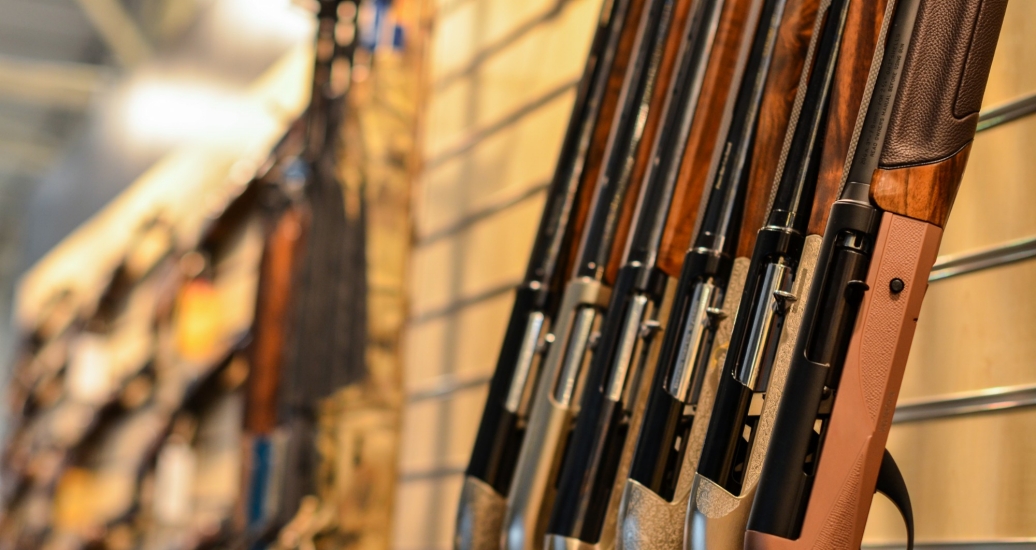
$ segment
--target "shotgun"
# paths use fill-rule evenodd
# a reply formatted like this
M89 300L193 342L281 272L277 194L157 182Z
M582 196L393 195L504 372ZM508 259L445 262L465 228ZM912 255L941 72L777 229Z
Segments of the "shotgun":
M622 80L637 26L629 20L639 14L644 4L643 0L612 0L604 3L579 87L524 280L517 290L514 304L501 348L461 493L454 545L459 550L498 549L508 491L525 431L531 390L536 380L535 371L540 362L546 334L558 308L558 301L580 232L593 194L590 189L594 182L590 177L603 154L603 145L617 102L606 97L613 82Z
M678 273L664 273L657 264L684 150L693 124L723 2L719 0L678 3L672 25L676 29L683 23L681 32L671 32L661 71L676 70L667 89L656 85L654 102L663 104L659 127L654 138L636 208L635 223L612 291L606 320L588 369L571 443L558 479L558 493L549 522L547 547L613 548L616 516L622 487L615 482L624 482L645 398L640 380L651 377L654 364L655 340L669 279Z
M813 271L821 232L810 217L818 205L829 208L840 183L840 170L853 129L846 121L859 109L867 71L884 12L885 1L835 0L821 3L796 100L796 114L788 128L781 165L764 226L758 232L744 294L737 315L695 481L694 497L688 510L687 541L693 549L741 547L761 465L769 442L770 427L781 397L790 343L794 341L802 308L797 305L806 274ZM832 175L831 158L837 166Z
M885 445L914 330L944 226L965 168L992 59L1007 4L1006 0L898 0L886 22L871 68L866 100L858 115L855 145L845 161L845 182L830 212L781 402L774 421L772 442L763 466L745 540L747 549L806 548L838 549L859 547L875 489L890 495L907 522L908 548L913 544L912 518L904 483Z
M648 130L659 123L661 106L652 101L655 87L667 88L670 74L660 70L676 2L672 0L648 0L639 18L631 55L627 66L588 217L572 272L572 278L565 289L552 331L553 342L545 358L534 392L526 431L509 491L501 536L501 545L508 550L541 549L555 492L558 470L565 448L581 385L586 357L591 346L591 335L600 326L608 301L612 279L607 275L618 270L621 253L615 252L633 214L632 201L626 198L638 192L641 181L633 177L644 168L641 147L650 148L652 135Z
M683 543L683 522L694 472L712 403L716 374L715 357L725 354L735 305L739 303L749 261L740 250L750 248L764 213L757 205L765 204L776 163L761 161L779 155L809 32L815 10L810 2L759 1L742 4L747 16L740 47L740 72L727 103L727 126L720 134L723 145L715 154L709 177L711 192L699 220L694 244L687 253L661 356L662 366L658 369L621 508L621 548L679 548Z

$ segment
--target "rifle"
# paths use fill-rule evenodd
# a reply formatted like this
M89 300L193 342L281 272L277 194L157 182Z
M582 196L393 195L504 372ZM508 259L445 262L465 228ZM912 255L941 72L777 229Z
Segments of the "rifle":
M593 195L591 189L596 180L613 116L618 103L617 94L608 94L617 80L621 85L636 29L634 22L644 6L643 0L614 0L604 4L582 77L523 283L518 288L468 467L460 500L454 546L459 549L493 549L499 547L507 496L524 435L536 367L540 361L544 336L557 312L565 275L575 258L572 249L576 246Z
M770 427L781 397L791 344L798 331L802 308L796 303L807 289L806 275L814 270L821 232L810 214L819 207L830 207L840 182L840 166L853 131L846 122L859 108L867 72L884 11L885 1L834 0L821 5L796 100L796 114L788 129L781 161L765 225L758 231L747 280L725 360L695 482L694 498L688 511L687 528L691 548L741 548L760 468L770 440Z
M655 86L666 89L672 71L663 71L662 61L673 16L674 0L648 0L636 26L636 34L603 158L603 166L597 181L587 223L582 235L572 276L563 294L552 332L553 341L544 361L532 401L526 434L520 450L504 516L502 545L509 550L541 548L554 495L556 478L581 386L582 373L592 333L600 324L608 298L610 279L607 273L616 271L621 255L615 253L617 235L627 231L624 221L632 217L630 201L625 198L636 193L641 182L634 179L643 158L640 147L651 147L651 135L645 140L646 129L658 124L661 108L653 99Z
M678 3L672 26L685 22L680 32L672 32L662 63L662 72L676 71L667 89L656 85L654 103L662 103L661 121L647 159L632 232L612 291L606 321L586 375L579 413L558 481L558 493L547 530L549 548L570 546L610 548L614 545L615 519L646 395L640 380L652 377L657 346L654 338L667 305L664 298L669 278L675 278L677 272L665 272L657 265L673 199L679 185L688 185L688 180L678 180L686 143L700 111L698 106L719 23L722 0ZM690 196L675 215L692 215L704 186L697 185L697 197ZM701 140L699 145L711 149L713 141Z
M808 2L796 3L786 10L784 2L760 1L738 5L746 19L740 45L739 72L726 105L725 126L719 133L723 146L717 148L709 174L711 192L698 221L694 243L687 252L661 355L625 492L621 514L622 548L683 546L683 522L695 466L711 407L714 382L717 376L716 357L725 353L734 306L739 302L749 261L738 252L754 240L754 230L762 225L762 213L756 205L765 202L769 192L764 172L775 170L773 162L764 167L760 160L778 154L791 109L790 97L800 76L805 45L815 5Z
M898 0L884 22L887 39L878 42L865 103L857 118L856 145L846 159L844 184L830 212L785 387L773 428L773 443L765 460L745 539L747 548L851 548L860 546L875 487L891 497L907 523L909 549L913 543L912 517L905 484L885 446L916 322L942 232L966 164L997 39L1006 8L1006 0L969 0L953 2Z

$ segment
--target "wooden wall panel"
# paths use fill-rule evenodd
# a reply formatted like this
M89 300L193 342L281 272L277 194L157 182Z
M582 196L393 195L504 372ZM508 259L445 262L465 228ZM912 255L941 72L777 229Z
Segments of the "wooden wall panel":
M456 227L458 223L470 223L471 217L482 217L488 212L501 209L545 186L551 178L574 93L568 90L564 94L519 119L518 121L484 138L464 154L451 156L438 163L427 165L423 176L417 211L417 245L424 245L429 238L435 238Z
M502 292L489 298L447 314L433 316L414 320L409 327L405 349L407 367L405 385L409 393L426 393L439 387L445 375L461 381L490 377L494 368L513 299L512 292ZM476 337L464 337L465 333Z
M542 211L542 200L538 199L517 204L456 234L422 245L415 246L412 259L411 302L411 315L419 318L450 307L456 307L458 302L476 300L479 296L516 284L523 276L534 235L534 230Z

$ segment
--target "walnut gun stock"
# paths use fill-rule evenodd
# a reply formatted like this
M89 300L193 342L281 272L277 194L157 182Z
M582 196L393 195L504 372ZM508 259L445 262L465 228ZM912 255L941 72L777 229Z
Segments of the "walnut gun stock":
M671 277L679 274L691 240L694 225L707 184L708 170L718 140L731 87L740 81L741 47L752 13L752 7L759 0L724 0L694 117L678 169L678 182L674 193L658 259L658 268ZM648 541L656 546L667 539L666 534L674 530L682 533L681 519L686 500L678 497L672 502L659 496L655 487L649 488L631 478L628 472L621 481L621 496L616 523L616 548L635 548ZM653 377L648 373L642 376L649 386L647 403L638 434L626 436L634 445L633 454L663 452L672 447L672 437L665 439L666 430L672 429L669 404L674 401L665 390L662 371L670 361L660 360L661 355L647 359L655 364ZM672 355L672 332L679 332L678 325L666 326L660 354ZM673 303L687 303L686 289L677 283ZM680 316L674 316L670 305L669 322L674 324ZM684 407L681 402L675 406L677 420ZM658 464L652 459L641 459L641 463Z
M765 212L750 205L766 204L771 177L751 178L758 157L779 154L804 54L793 46L803 33L798 21L804 10L809 27L813 24L808 5L796 4L786 12L784 1L753 2L741 45L741 75L729 98L727 126L720 134L720 143L710 170L710 196L699 220L695 241L685 261L661 356L662 361L655 379L622 508L622 548L679 548L683 543L683 520L690 493L690 486L711 408L715 377L715 356L724 354L733 318L733 309L740 300L748 259L737 257L737 251L747 239L749 248Z
M890 492L908 522L908 548L913 542L908 498L897 469L884 449L915 326L944 224L963 173L1007 0L899 0L887 21L887 39L875 55L873 83L868 103L859 113L858 144L847 160L847 180L831 211L790 368L745 538L746 547L753 549L792 548L842 549L860 547L874 489Z

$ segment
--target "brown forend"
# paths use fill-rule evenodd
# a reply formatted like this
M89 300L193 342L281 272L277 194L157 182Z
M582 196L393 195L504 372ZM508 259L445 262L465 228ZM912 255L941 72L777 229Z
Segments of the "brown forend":
M712 157L736 63L738 52L752 0L727 0L721 13L693 124L690 130L659 253L658 268L671 277L678 277L688 248L702 197L709 164Z
M828 119L824 137L824 146L812 210L807 233L820 235L824 232L831 206L838 197L845 162L854 130L881 29L888 0L873 0L866 2L853 2L848 13L831 95Z
M736 256L741 257L751 257L757 233L765 223L770 198L787 131L819 8L820 0L791 0L786 7L780 26L772 64L767 79L759 116L756 139L751 162L745 205Z
M620 37L610 72L605 95L602 101L591 142L586 154L585 165L580 186L582 190L575 206L570 224L572 235L567 241L569 249L558 273L563 282L567 280L573 270L591 204L596 193L596 186L613 121L626 72L635 42L640 19L647 0L632 0Z
M884 210L944 227L961 181L971 148L970 141L965 147L949 158L936 163L902 168L876 170L871 187L872 200Z
M684 35L683 31L692 5L702 0L676 0L662 57L650 101L650 105L642 139L636 152L629 187L623 202L612 245L609 262L605 272L605 280L609 285L613 283L623 260L623 254L633 221L633 216L639 194L648 165L650 161L657 132L660 126L665 103Z

